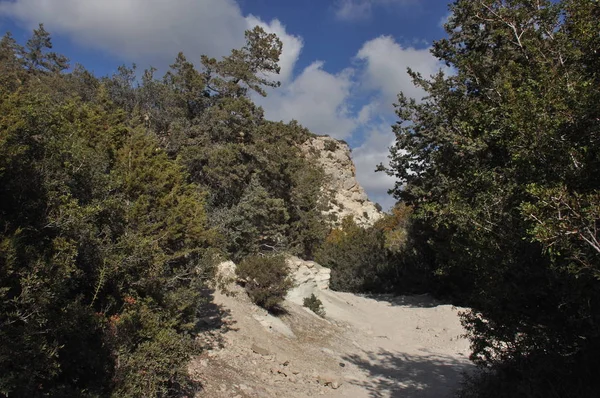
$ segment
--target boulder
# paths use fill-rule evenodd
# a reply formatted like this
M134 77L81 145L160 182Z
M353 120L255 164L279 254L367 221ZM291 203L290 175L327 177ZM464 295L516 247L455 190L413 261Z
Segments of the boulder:
M294 286L287 294L286 299L298 305L303 305L304 298L310 297L313 294L319 296L320 291L329 290L329 283L331 275L331 270L312 261L306 261L294 256L289 256L286 261L289 267L294 282Z

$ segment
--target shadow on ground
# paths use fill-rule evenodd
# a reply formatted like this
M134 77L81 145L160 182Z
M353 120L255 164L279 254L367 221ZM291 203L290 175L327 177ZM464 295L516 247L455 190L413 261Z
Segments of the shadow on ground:
M364 294L360 296L370 299L387 302L393 306L402 306L412 308L433 308L442 305L446 305L451 303L442 302L433 298L429 294L414 295L401 295L401 296L390 294Z
M232 319L230 311L222 306L214 303L214 289L206 288L201 291L203 299L202 304L198 310L198 321L196 327L196 331L202 344L206 350L217 347L223 348L223 334L232 331L239 331L235 326L236 321Z
M360 355L352 355L344 357L344 360L357 366L367 374L368 380L347 381L350 383L360 386L368 391L370 398L412 398L434 398L451 397L455 391L459 387L463 377L463 372L473 369L473 365L466 360L461 361L451 357L433 354L423 353L423 355L408 355L404 353L395 353L384 350L376 352L365 352Z

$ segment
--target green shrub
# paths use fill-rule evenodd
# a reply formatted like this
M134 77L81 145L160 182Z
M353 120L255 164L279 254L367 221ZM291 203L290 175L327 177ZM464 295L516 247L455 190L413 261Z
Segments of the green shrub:
M331 268L331 288L336 291L359 292L369 292L381 290L382 282L379 277L380 271L386 269L388 265L383 233L372 228L365 229L357 225L351 217L346 217L342 222L341 226L332 231L316 254L316 261L324 266Z
M303 302L303 306L309 309L319 316L324 317L325 315L325 311L321 300L315 296L314 292L310 297L308 297L304 298Z
M276 309L284 299L287 292L293 285L289 275L289 270L283 256L248 256L238 266L236 272L238 276L244 281L247 293L254 303L268 310Z
M337 143L333 141L326 141L324 145L324 148L326 151L333 152L337 149Z

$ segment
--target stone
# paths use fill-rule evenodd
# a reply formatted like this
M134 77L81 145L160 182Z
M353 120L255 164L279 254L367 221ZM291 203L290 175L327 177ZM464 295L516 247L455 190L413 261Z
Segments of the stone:
M326 354L331 356L335 356L335 355L334 351L328 348L322 348L321 351Z
M329 202L331 208L323 213L328 214L333 214L337 215L337 221L332 222L333 226L339 225L345 216L352 216L357 224L367 227L372 225L384 215L377 209L374 203L369 200L365 192L356 179L356 169L351 156L351 151L347 143L325 136L318 136L310 139L301 146L302 150L306 157L312 157L321 166L328 178L325 190L336 194L333 201Z
M236 264L231 261L224 261L226 262L222 262L217 265L217 275L222 278L227 279L235 279L236 277Z
M269 356L270 354L271 353L267 350L255 344L254 343L251 347L251 349L253 352L262 356Z
M318 383L324 386L333 386L335 383L338 387L335 388L337 388L341 385L341 381L336 377L332 375L328 374L324 374L326 375L319 375L317 379Z

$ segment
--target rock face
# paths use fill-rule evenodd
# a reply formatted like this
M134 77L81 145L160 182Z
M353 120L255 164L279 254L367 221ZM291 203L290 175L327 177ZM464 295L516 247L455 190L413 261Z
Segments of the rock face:
M331 274L331 269L322 266L312 261L306 261L294 256L290 256L286 260L291 272L294 283L294 287L287 294L286 299L298 305L303 305L303 300L313 294L319 296L320 291L329 289L329 282Z
M336 226L347 216L352 216L357 224L363 226L370 226L383 215L368 198L364 190L357 181L355 167L351 157L351 151L347 144L327 136L320 136L309 139L302 147L303 152L309 156L314 156L326 174L327 180L326 189L331 195L330 209L325 212L333 216L333 222Z

